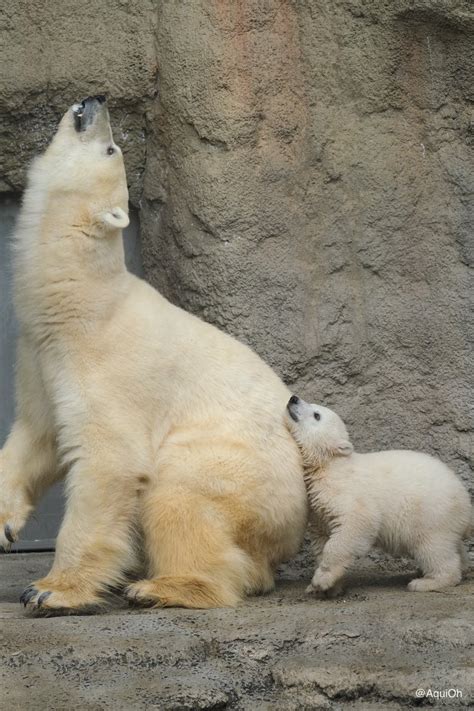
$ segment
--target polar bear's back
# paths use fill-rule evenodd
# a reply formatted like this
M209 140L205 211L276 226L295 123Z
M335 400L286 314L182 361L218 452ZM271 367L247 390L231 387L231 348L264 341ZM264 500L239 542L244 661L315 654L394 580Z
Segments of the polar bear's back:
M208 415L213 412L222 411L223 416L240 417L246 422L253 422L253 427L264 419L266 428L272 423L283 431L283 415L289 392L281 380L263 360L247 346L195 316L173 305L147 284L134 277L129 302L120 317L122 322L118 326L123 336L133 341L135 355L141 343L145 345L142 362L149 365L152 371L159 374L159 388L166 388L166 383L172 383L173 391L170 404L184 415L205 410Z

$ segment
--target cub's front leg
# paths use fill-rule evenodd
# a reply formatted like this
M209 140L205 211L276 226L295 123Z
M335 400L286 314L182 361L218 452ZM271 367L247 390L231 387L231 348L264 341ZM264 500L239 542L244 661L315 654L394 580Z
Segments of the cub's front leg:
M358 520L348 518L335 527L329 539L323 549L321 557L310 584L307 589L308 593L318 592L333 598L343 590L343 577L347 569L355 559L368 553L373 544L375 534L371 531L365 531Z
M311 541L311 546L315 559L316 567L318 564L325 546L331 534L330 525L324 516L311 510L310 512L309 527L309 534Z

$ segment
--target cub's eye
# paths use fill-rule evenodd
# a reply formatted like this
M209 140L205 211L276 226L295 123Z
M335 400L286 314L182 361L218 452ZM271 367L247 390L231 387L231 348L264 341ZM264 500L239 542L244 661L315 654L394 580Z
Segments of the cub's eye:
M319 412L314 412L314 419L319 421L321 418L321 416Z
M115 150L114 147L110 146L107 149L107 154L110 155L114 154Z

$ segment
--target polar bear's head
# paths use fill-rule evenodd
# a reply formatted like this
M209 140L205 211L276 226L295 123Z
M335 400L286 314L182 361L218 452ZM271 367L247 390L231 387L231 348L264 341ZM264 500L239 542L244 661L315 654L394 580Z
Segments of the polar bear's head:
M320 405L310 404L293 394L288 403L286 410L286 420L287 426L300 448L305 465L316 468L322 466L328 459L338 456L349 456L353 450L346 427L340 417L333 411Z
M63 206L73 211L75 219L97 232L125 228L128 224L128 193L122 152L113 139L105 97L95 95L73 105L65 114L51 143L43 155L36 159L30 171L30 187L42 198L40 202Z

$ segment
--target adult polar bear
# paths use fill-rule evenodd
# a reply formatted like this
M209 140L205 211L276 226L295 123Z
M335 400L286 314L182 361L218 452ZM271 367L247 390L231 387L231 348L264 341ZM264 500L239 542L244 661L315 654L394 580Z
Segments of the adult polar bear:
M168 606L203 607L233 605L245 594L271 590L275 565L297 551L306 523L306 497L298 449L285 427L282 415L289 393L274 373L247 347L166 301L152 287L125 271L121 231L128 223L128 195L121 151L113 141L104 97L90 97L67 111L49 148L32 165L16 234L15 269L15 300L20 325L17 384L17 419L0 456L0 543L6 546L15 539L37 499L52 482L66 475L68 502L51 572L25 589L21 599L30 609L59 610L82 609L99 602L106 587L119 584L138 561L136 528L142 530L149 577L127 587L127 594L138 602Z

